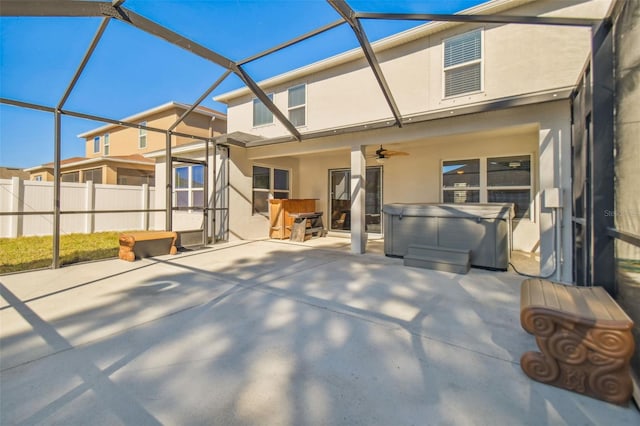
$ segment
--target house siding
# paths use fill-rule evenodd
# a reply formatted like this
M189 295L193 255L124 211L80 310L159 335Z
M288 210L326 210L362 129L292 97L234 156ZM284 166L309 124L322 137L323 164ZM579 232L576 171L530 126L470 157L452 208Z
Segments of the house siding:
M463 24L381 52L377 54L383 72L402 116L409 117L419 114L485 103L505 98L531 95L570 87L574 85L589 53L591 28L561 27L530 25L480 25ZM286 115L287 107L287 88L303 83L307 84L307 123L299 130L304 133L393 118L376 80L366 61L362 58L275 86L265 86L264 91L274 94L274 102ZM483 90L478 93L447 98L443 98L443 70L442 45L443 39L480 28L483 33ZM273 124L252 127L252 95L245 95L229 101L229 132L242 131L269 138L288 135L287 129L274 118ZM566 1L560 9L557 2L542 1L508 11L514 14L544 13L550 16L570 15L584 17L603 16L609 1L600 1L583 3Z

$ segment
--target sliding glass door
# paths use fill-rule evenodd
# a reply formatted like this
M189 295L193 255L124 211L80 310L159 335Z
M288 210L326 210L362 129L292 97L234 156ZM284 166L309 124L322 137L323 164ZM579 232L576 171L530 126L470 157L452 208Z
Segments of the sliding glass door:
M351 205L351 173L349 169L335 169L329 171L330 226L331 231L350 231L351 227L350 213ZM381 223L382 195L382 166L375 166L373 167L367 167L366 173L365 210L365 223L366 231L370 233L382 233Z

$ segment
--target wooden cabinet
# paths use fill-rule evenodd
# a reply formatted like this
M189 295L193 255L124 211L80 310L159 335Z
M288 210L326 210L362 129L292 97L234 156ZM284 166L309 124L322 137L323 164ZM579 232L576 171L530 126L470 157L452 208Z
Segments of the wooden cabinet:
M290 238L291 230L294 220L290 215L292 213L308 213L316 211L316 199L270 199L270 223L269 238L282 239Z

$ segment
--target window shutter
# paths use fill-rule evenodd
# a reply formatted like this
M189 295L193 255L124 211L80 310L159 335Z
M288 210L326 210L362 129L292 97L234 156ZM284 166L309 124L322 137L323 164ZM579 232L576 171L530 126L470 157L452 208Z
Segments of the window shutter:
M481 35L480 31L474 31L469 33L465 33L445 41L445 57L444 64L445 68L476 60L481 59Z
M445 96L452 96L481 90L481 65L478 63L463 67L445 71Z
M444 53L445 97L458 95L471 92L479 91L483 88L481 84L482 36L480 29L453 37L444 41Z

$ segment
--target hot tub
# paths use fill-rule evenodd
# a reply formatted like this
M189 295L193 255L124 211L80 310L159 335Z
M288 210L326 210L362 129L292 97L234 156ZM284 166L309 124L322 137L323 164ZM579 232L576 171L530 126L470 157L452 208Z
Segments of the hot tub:
M386 256L404 257L409 245L415 244L457 249L471 250L470 265L484 268L506 270L510 259L511 223L514 216L514 208L512 203L466 204L407 204L396 203L383 205L384 221L384 246Z

